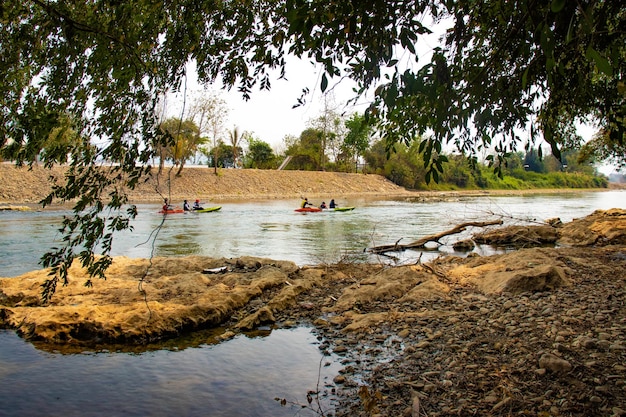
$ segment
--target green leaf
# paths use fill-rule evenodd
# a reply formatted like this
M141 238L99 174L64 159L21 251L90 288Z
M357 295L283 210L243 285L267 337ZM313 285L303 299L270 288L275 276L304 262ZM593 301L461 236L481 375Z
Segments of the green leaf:
M325 92L328 86L328 80L325 72L322 76L321 85L320 87L322 92Z
M586 49L586 55L587 59L594 61L598 70L602 72L608 76L613 76L613 68L608 60L605 58L598 52L590 46Z
M527 67L523 73L522 76L522 90L525 90L527 86L529 67Z
M557 13L561 11L564 8L566 0L553 0L551 4L551 10L553 13Z

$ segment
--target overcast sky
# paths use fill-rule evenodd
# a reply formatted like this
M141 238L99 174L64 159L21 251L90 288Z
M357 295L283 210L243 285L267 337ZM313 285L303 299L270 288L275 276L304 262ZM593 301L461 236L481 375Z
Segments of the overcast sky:
M235 125L246 131L253 132L255 137L268 143L275 148L279 147L286 135L299 136L302 131L308 127L309 121L318 117L323 113L324 103L323 95L319 88L321 74L319 69L315 68L310 62L292 59L287 66L287 80L274 80L270 91L254 91L251 100L245 102L236 89L224 95L231 108L229 121L231 128ZM365 109L365 105L358 108L346 107L346 102L355 95L351 91L354 85L351 80L343 79L333 90L334 102L333 106L340 113L345 112L351 114L358 110L362 113ZM306 104L294 108L304 88L309 88L309 93L306 97ZM334 85L332 80L330 86Z
M323 95L320 90L321 74L321 65L314 66L307 58L303 60L294 57L287 58L286 79L277 80L278 73L272 78L271 91L253 91L250 101L245 102L235 88L230 91L221 91L217 85L214 91L219 91L222 98L227 101L230 110L226 127L231 131L235 125L242 131L252 132L254 137L268 143L277 151L281 151L284 137L288 135L297 136L308 127L308 122L320 116L323 112L324 104ZM354 97L354 83L348 79L339 80L330 78L327 91L332 91L335 110L348 116L355 112L363 113L368 105L368 96L361 99L356 107L346 107L346 102ZM430 26L434 33L421 36L416 46L420 65L429 62L433 49L439 44L438 38L444 31L445 22ZM180 104L183 100L183 93L168 96L168 117L180 117ZM198 92L202 89L192 77L195 72L193 65L188 68L187 91ZM404 54L397 57L403 65L413 67L417 66L412 55ZM305 106L293 108L305 87L309 92Z
M250 100L245 101L235 87L230 91L222 90L218 87L208 88L226 101L229 110L225 128L230 132L236 125L241 132L246 131L253 133L254 137L268 143L276 150L281 151L285 135L299 136L302 131L308 127L309 121L322 115L324 104L323 95L319 88L321 78L320 69L308 61L294 58L288 61L286 72L286 79L277 79L278 74L273 78L270 91L253 90ZM357 111L361 113L367 108L364 100L357 107L346 107L347 101L354 97L353 89L354 83L349 79L337 80L331 79L327 91L332 89L332 101L337 112L349 115ZM180 117L185 92L171 93L167 99L167 117ZM202 89L195 80L193 66L188 71L186 106L190 106L194 96L202 93ZM304 88L308 88L309 92L304 105L294 108Z

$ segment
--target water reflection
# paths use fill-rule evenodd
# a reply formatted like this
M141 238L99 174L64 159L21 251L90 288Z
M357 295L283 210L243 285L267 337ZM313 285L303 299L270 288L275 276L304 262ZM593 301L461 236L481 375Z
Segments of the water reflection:
M340 369L336 357L322 357L313 334L306 327L297 329L273 331L269 337L254 337L240 336L220 344L201 344L176 351L165 349L136 354L103 352L64 355L41 352L17 337L13 332L0 331L0 414L15 416L98 416L113 415L136 416L271 416L316 415L309 411L282 407L273 398L278 397L306 404L306 392L320 390L322 403L326 410L332 406L332 379Z

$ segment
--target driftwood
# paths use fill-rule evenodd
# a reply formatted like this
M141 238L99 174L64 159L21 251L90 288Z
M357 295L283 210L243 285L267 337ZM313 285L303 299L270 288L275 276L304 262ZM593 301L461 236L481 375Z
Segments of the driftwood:
M483 222L468 222L460 224L449 230L432 235L426 236L408 244L398 244L399 240L394 244L377 246L367 249L368 252L376 254L383 254L387 252L398 252L410 249L416 249L425 248L425 244L429 242L436 242L440 244L439 240L443 237L454 234L460 233L466 230L466 228L471 226L476 227L484 227L494 225L499 225L503 224L503 220L493 220L495 221Z

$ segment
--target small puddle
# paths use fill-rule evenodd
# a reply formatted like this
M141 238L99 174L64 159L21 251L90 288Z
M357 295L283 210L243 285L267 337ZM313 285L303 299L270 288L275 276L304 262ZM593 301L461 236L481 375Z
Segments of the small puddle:
M159 348L155 345L142 352L108 350L96 352L68 353L64 354L44 351L21 339L13 331L0 331L0 402L3 411L12 416L102 416L107 415L142 416L210 416L249 417L316 416L318 406L326 413L333 408L334 379L341 367L337 355L323 356L317 339L310 328L299 327L292 329L282 329L237 336L230 340L216 344L212 343L215 334L200 332L186 338L168 342ZM300 407L307 404L307 393L316 393L311 404L313 410ZM279 399L285 399L286 405L281 406Z

